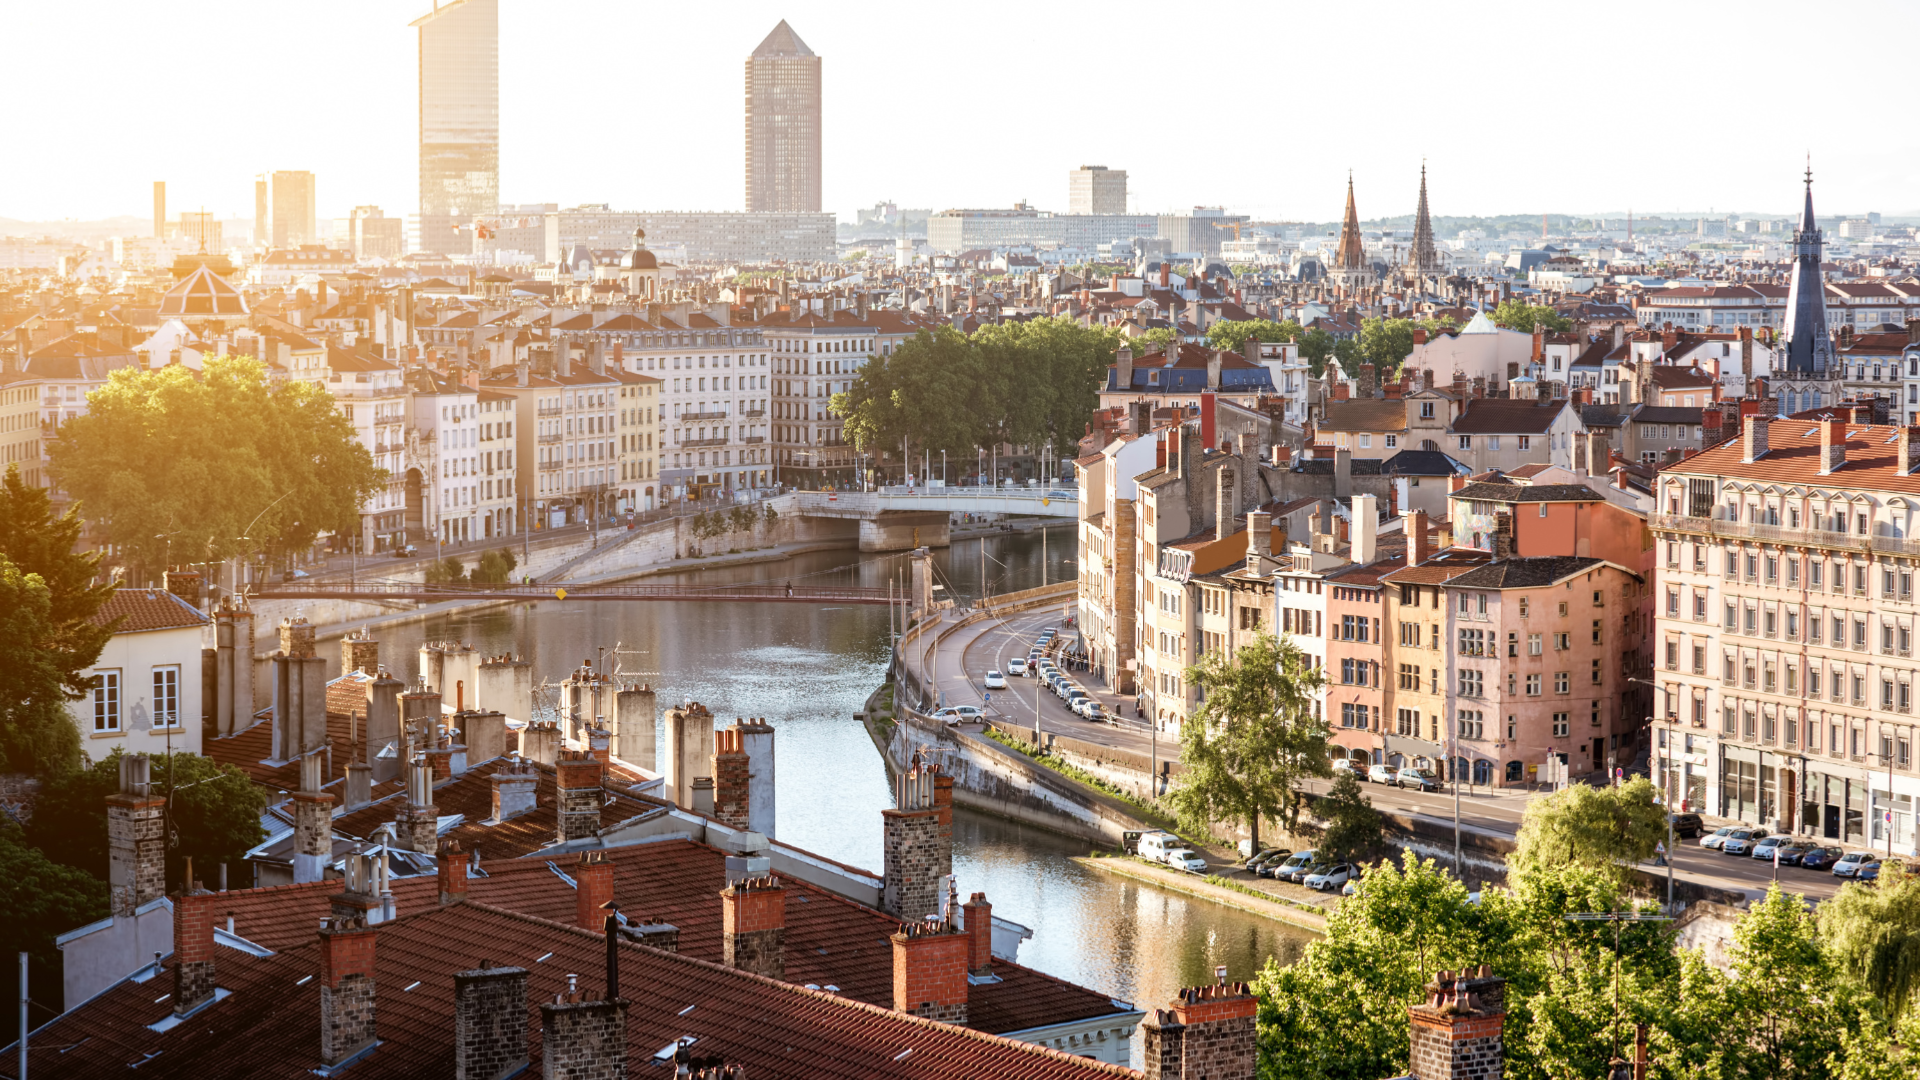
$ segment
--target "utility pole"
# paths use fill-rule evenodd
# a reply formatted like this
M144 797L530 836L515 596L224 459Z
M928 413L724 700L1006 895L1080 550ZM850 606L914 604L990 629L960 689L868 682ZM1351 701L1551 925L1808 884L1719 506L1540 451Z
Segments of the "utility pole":
M1450 753L1449 772L1453 774L1454 829L1455 865L1457 879L1464 884L1465 880L1461 841L1460 798L1460 787L1458 745L1459 736L1457 715L1450 719L1451 748Z
M18 1077L22 1080L26 1080L28 1073L29 993L28 988L29 953L22 950L18 955L19 963L19 1037L17 1045L18 1061Z

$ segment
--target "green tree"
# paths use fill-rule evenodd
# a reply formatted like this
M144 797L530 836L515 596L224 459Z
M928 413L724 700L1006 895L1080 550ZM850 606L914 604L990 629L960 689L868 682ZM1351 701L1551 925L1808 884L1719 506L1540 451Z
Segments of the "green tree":
M1257 848L1261 818L1278 819L1292 832L1305 801L1300 785L1305 778L1329 773L1327 726L1314 713L1314 692L1325 682L1318 668L1293 644L1262 633L1232 656L1217 651L1185 671L1185 679L1203 693L1203 705L1182 727L1183 780L1168 796L1182 822L1199 833L1221 820L1246 820Z
M1787 895L1775 884L1735 925L1728 982L1722 994L1727 1029L1745 1034L1727 1048L1737 1076L1755 1078L1826 1077L1830 1058L1840 1051L1844 1033L1859 1030L1865 992L1843 978L1821 945L1814 915L1800 897Z
M1537 327L1543 327L1547 332L1560 333L1572 330L1571 321L1557 313L1553 308L1543 305L1532 305L1517 299L1508 299L1499 304L1490 316L1495 325L1509 329L1530 333Z
M266 805L266 793L238 769L185 751L151 756L153 789L167 798L167 873L170 886L182 884L186 859L192 859L202 880L213 880L216 863L241 861L247 850L266 838L258 820ZM105 881L108 871L106 798L118 790L119 752L45 786L25 838L57 861Z
M467 582L467 572L462 562L457 557L447 556L428 565L424 572L424 581L429 584L461 584Z
M69 697L78 698L92 687L90 669L118 623L93 622L95 615L115 590L113 583L100 581L98 552L82 551L83 521L73 508L55 517L47 490L23 482L17 465L9 465L0 485L0 554L23 573L37 576L48 591L50 631L42 644L59 670Z
M1920 879L1888 862L1874 888L1851 882L1822 906L1820 926L1824 943L1837 963L1880 1001L1890 1017L1903 1017L1920 997Z
M21 952L30 953L30 995L36 1003L60 1001L61 954L54 943L57 936L106 916L109 910L109 889L105 880L49 859L42 851L27 845L11 821L0 825L0 909L8 914L0 923L0 951L10 958ZM18 1035L18 1010L10 1007L0 1031L0 1039L13 1040ZM30 1022L36 1024L52 1018L49 1012L29 1012Z
M1666 835L1665 811L1655 801L1651 783L1643 776L1616 787L1576 784L1544 798L1533 800L1527 807L1510 864L1523 868L1568 863L1623 872L1625 867L1652 857Z
M770 502L764 500L761 504L761 514L764 525L770 535L779 515Z
M1266 319L1216 322L1208 331L1208 342L1211 348L1242 352L1248 339L1268 343L1292 342L1299 339L1303 331L1298 323L1292 320L1277 323Z
M1337 861L1355 861L1371 855L1382 847L1385 819L1363 792L1352 771L1338 771L1327 795L1314 802L1314 814L1327 823L1316 849Z
M1332 359L1349 378L1356 378L1359 373L1359 366L1363 361L1364 354L1359 342L1351 338L1343 338L1334 342L1332 349Z
M484 552L469 577L475 584L500 584L510 582L514 571L517 565L517 561L510 548L502 547Z
M58 775L74 768L80 759L79 731L68 708L71 673L63 666L73 655L63 646L73 638L63 635L52 619L53 595L39 575L23 572L0 552L0 771L29 773L40 776Z
M88 412L65 423L51 453L54 479L80 502L83 511L132 562L150 569L174 562L223 559L268 549L283 551L309 546L322 531L349 532L357 528L359 505L386 482L325 387L301 380L270 385L262 365L250 357L210 357L201 373L176 364L153 370L126 368L114 371L106 385L90 394Z
M1414 323L1405 319L1369 319L1362 322L1360 344L1363 362L1374 364L1381 380L1389 379L1413 350Z
M1332 335L1323 329L1316 327L1307 330L1297 338L1300 348L1300 356L1308 362L1311 376L1315 378L1323 378L1328 360L1334 355L1336 342Z
M1176 339L1176 331L1169 327L1155 327L1131 336L1129 342L1134 348L1136 356L1149 351L1162 350Z

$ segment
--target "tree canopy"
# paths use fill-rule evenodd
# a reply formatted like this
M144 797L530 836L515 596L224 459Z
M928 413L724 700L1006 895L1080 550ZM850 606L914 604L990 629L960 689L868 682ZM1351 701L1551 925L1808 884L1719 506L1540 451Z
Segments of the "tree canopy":
M79 501L81 512L135 563L149 569L172 563L219 560L266 549L306 547L323 531L355 532L360 504L386 480L325 387L300 380L271 384L262 365L251 357L210 357L201 373L176 364L152 370L125 368L113 372L107 384L89 395L87 413L66 422L51 454L54 480Z
M1499 327L1530 333L1540 326L1546 331L1556 333L1566 332L1572 329L1572 322L1548 306L1529 304L1519 299L1508 299L1499 304L1489 317Z
M90 670L113 631L112 625L97 625L91 620L115 590L113 583L100 581L98 552L81 551L82 520L72 507L56 517L47 490L22 481L17 465L9 465L0 485L0 555L25 574L36 575L47 590L49 630L42 643L49 661L58 667L69 697L78 698L91 686Z
M185 751L151 755L154 790L168 799L167 877L172 886L182 883L185 860L192 859L206 876L218 862L235 862L266 837L258 819L266 804L266 794L238 769ZM109 854L105 798L118 790L119 755L118 751L91 766L44 784L25 838L58 862L106 880Z
M0 822L0 904L8 916L0 922L0 949L9 959L21 952L30 953L30 988L35 1004L60 1002L61 955L54 941L59 935L104 917L109 911L109 886L104 879L56 862L24 842L17 827L4 818ZM17 1038L19 1010L10 1008L0 1029L0 1039ZM50 1018L57 1009L29 1013L31 1024L39 1024Z
M68 709L67 672L62 662L69 655L60 648L60 635L51 615L53 604L51 592L38 574L24 573L0 552L0 770L45 776L67 772L80 761L79 731Z
M1576 784L1548 796L1528 802L1511 864L1525 866L1569 863L1615 871L1652 857L1666 835L1665 810L1657 803L1651 783L1641 776L1616 787Z
M1390 379L1414 348L1414 323L1406 319L1369 319L1362 322L1360 342L1364 362L1374 364L1381 380Z
M1183 777L1168 797L1183 824L1200 831L1221 820L1246 820L1257 844L1261 817L1281 821L1289 831L1297 826L1304 799L1300 781L1329 773L1327 726L1314 712L1314 693L1325 679L1296 646L1262 633L1232 656L1216 651L1185 671L1185 680L1205 695L1200 709L1181 726Z
M1351 770L1336 772L1330 791L1313 805L1314 814L1327 824L1315 848L1334 860L1353 861L1374 854L1383 842L1385 819L1362 790L1359 781Z
M1208 331L1208 343L1213 348L1242 352L1248 339L1269 343L1292 342L1298 340L1303 332L1299 324L1291 319L1280 323L1265 319L1216 322Z

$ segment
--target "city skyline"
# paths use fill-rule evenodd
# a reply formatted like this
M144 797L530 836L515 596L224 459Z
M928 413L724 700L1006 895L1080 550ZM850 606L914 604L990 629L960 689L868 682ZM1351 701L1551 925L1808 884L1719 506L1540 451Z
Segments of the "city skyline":
M1752 128L1769 137L1740 141L1723 130L1732 93L1695 78L1677 86L1660 50L1634 44L1651 24L1765 71L1780 71L1778 28L1794 24L1785 5L1746 7L1735 24L1706 11L1620 5L1610 26L1587 27L1587 48L1616 58L1588 108L1502 83L1498 98L1477 83L1413 114L1398 82L1339 95L1338 107L1379 124L1320 120L1336 100L1269 95L1213 34L1171 35L1154 42L1172 80L1152 79L1134 41L1148 6L1120 4L1096 23L1077 11L987 5L949 26L903 29L863 5L800 13L778 4L740 3L722 20L692 9L643 14L613 3L579 2L564 14L509 0L500 6L500 202L605 202L627 209L727 210L746 206L740 127L742 58L784 18L818 55L845 57L823 88L823 207L844 218L879 200L932 209L1030 204L1065 211L1064 173L1090 160L1129 172L1130 212L1154 213L1204 203L1267 219L1337 221L1345 170L1354 169L1362 218L1412 213L1423 156L1436 217L1506 213L1794 213L1792 177L1811 153L1825 208L1910 215L1920 147L1887 136L1866 113L1820 109L1813 94L1754 97ZM316 21L233 3L209 3L191 27L142 6L111 3L83 14L47 6L10 11L0 22L16 40L85 41L101 74L63 86L51 105L17 118L20 144L54 146L69 132L113 124L116 155L138 163L133 174L59 157L0 186L0 217L33 220L143 215L151 179L167 179L172 200L230 219L250 217L253 175L291 169L315 173L323 219L369 204L404 214L420 202L410 161L418 155L418 44L409 23L432 9L348 1ZM1372 19L1360 40L1339 12L1275 12L1249 5L1209 12L1237 38L1271 42L1287 86L1331 83L1359 51L1400 67L1418 51L1444 67L1550 72L1552 52L1515 28L1527 8L1483 3L1464 20ZM219 103L227 146L180 138L177 126L128 123L127 103L155 98L142 57L177 44L211 60L168 70L163 98L206 93ZM1614 110L1627 133L1613 154L1567 156L1547 150L1557 117ZM1071 123L1072 102L1037 107L999 87L1080 84L1095 102L1125 104L1126 122ZM1176 165L1143 134L1185 130L1206 146L1270 123L1246 148ZM1739 156L1736 168L1642 168L1633 159L1688 150ZM0 73L16 100L41 100L53 69L41 62ZM1920 13L1886 4L1860 14L1891 34L1920 26ZM272 71L340 71L332 93L292 81L275 93ZM891 77L941 71L966 73L956 79L886 90ZM248 66L251 91L236 88L234 71L270 41L275 62ZM922 148L900 146L886 133L933 129L943 134ZM1055 53L1037 56L1014 40L1051 42ZM1192 105L1204 97L1215 102L1204 125Z

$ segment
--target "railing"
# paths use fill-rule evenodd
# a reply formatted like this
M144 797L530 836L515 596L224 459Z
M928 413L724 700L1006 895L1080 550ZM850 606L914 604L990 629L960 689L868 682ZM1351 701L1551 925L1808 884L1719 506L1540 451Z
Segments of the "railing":
M537 470L540 472L558 472L562 467L561 462L555 461L544 461L537 464Z
M729 440L722 438L708 438L706 439L688 439L676 444L682 447L700 447L723 446L728 444Z
M749 409L741 412L740 415L744 417L750 417L754 418L763 417L767 414L765 409Z
M680 421L699 421L721 419L727 418L730 414L723 410L721 411L686 412L679 415L676 419Z
M885 604L890 599L886 587L804 585L777 583L746 583L698 587L684 584L575 584L549 582L534 584L431 584L387 581L365 582L307 582L263 584L252 592L253 596L286 598L317 597L441 600L474 599L555 599L563 591L566 599L620 600L769 601L861 603Z
M748 444L760 444L766 441L765 436L751 436L742 438L738 441Z
M559 406L541 406L536 409L536 415L540 417L556 417L562 415L563 409Z
M1850 550L1920 555L1920 539L1859 534L1851 532L1733 521L1673 514L1650 514L1650 524L1653 529L1698 533L1716 537ZM1845 592L1844 583L1836 583L1835 592Z
M552 433L550 434L543 434L536 436L536 443L542 445L549 445L561 443L563 436L558 433Z

